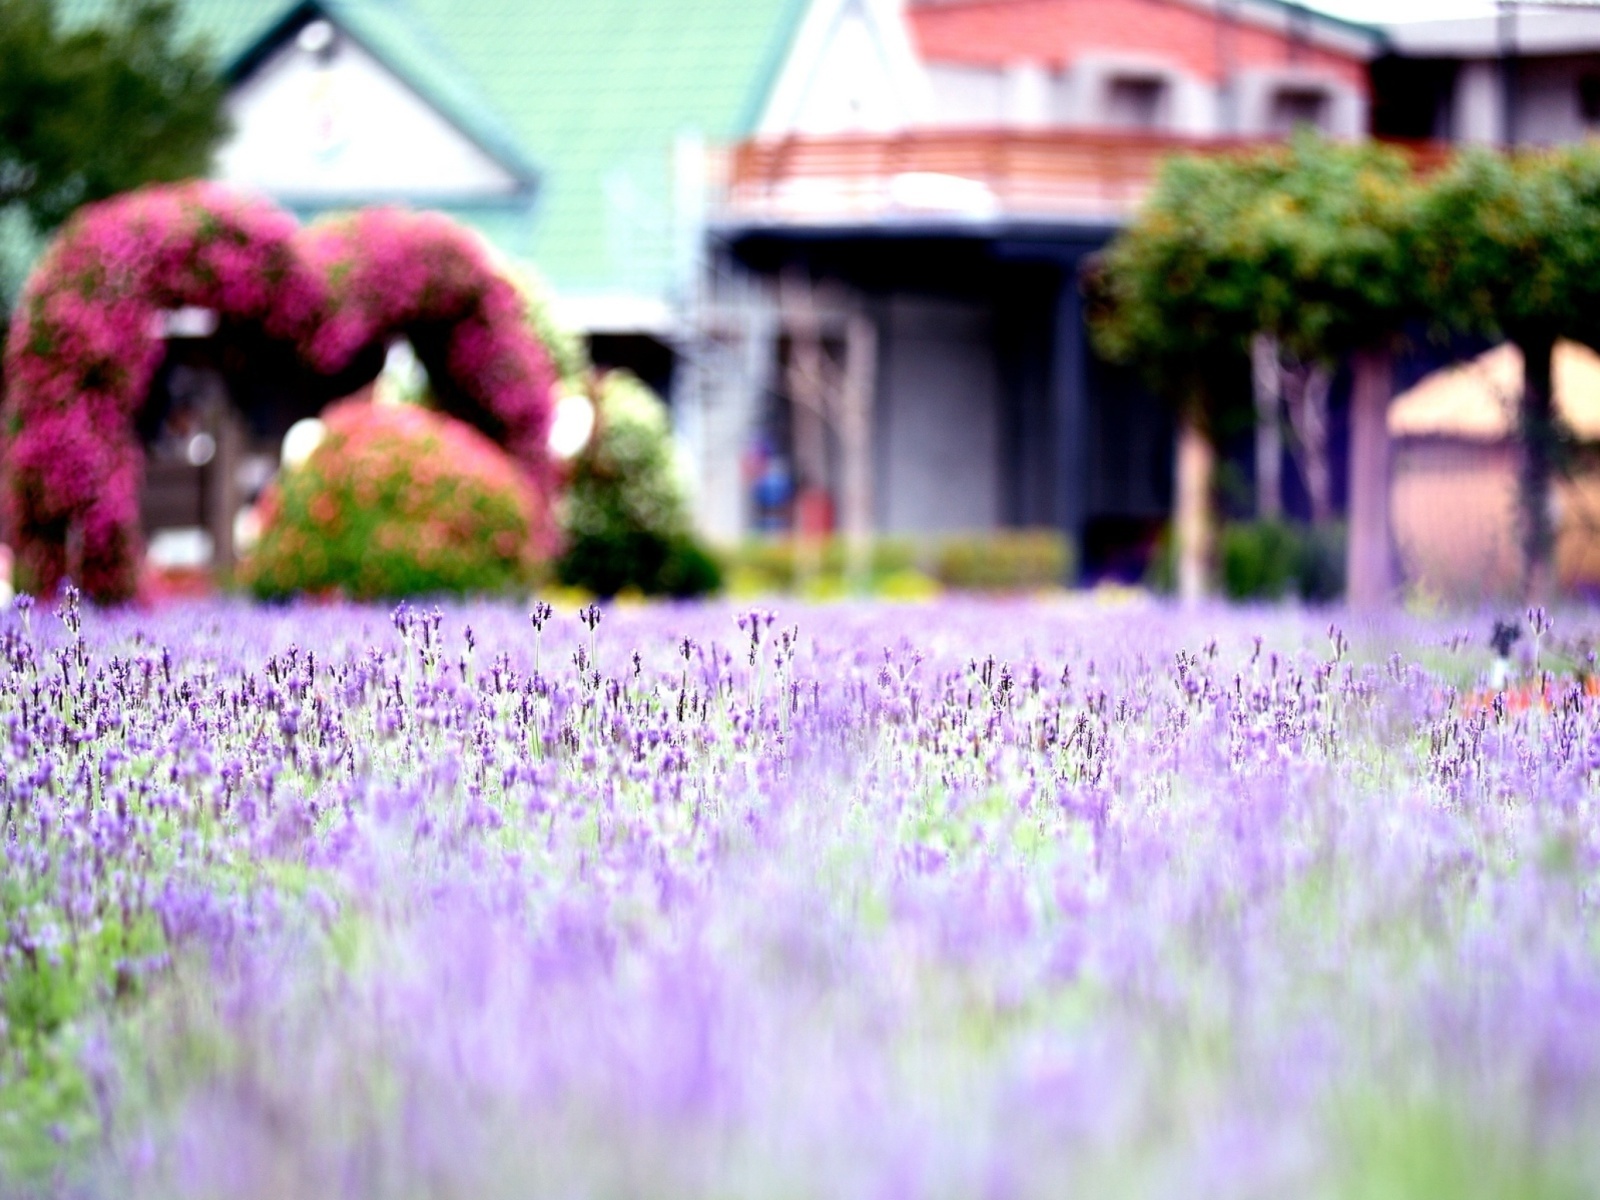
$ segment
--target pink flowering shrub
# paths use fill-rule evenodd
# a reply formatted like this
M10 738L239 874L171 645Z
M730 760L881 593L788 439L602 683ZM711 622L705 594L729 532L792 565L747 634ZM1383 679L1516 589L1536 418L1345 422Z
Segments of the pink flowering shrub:
M6 501L22 587L48 593L70 574L97 600L121 600L134 594L143 549L138 521L144 457L133 427L165 352L157 323L161 312L190 305L214 310L227 323L257 325L271 337L297 343L309 367L331 374L347 367L365 348L403 334L413 339L435 382L441 405L504 446L527 473L536 496L530 542L540 553L553 549L555 534L547 499L556 482L544 448L556 370L526 322L522 297L494 268L474 236L442 216L375 209L298 231L292 216L264 201L238 196L213 183L155 186L86 208L70 221L26 284L7 347L2 440Z
M27 590L50 591L70 572L97 599L122 599L133 593L142 553L138 511L144 456L132 428L165 352L158 325L161 311L192 305L211 309L231 320L257 323L273 337L303 341L314 333L325 306L325 286L298 254L294 219L269 203L238 196L212 183L154 186L82 209L67 225L29 279L19 303L6 349L3 442L7 509L18 554L18 580Z
M261 596L335 592L362 599L448 592L458 593L502 591L527 583L537 563L535 532L544 527L543 499L508 455L481 433L460 421L420 407L346 401L326 411L327 436L303 465L283 472L262 499L263 530L260 544L242 565L243 580Z
M430 372L439 408L485 431L521 464L542 492L551 490L557 481L546 449L553 391L559 375L550 354L530 331L524 297L489 261L482 244L470 231L441 215L379 207L325 221L306 229L302 241L305 258L329 284L327 313L309 347L309 360L326 372L341 370L364 348L404 332ZM535 531L543 549L554 548L554 526Z

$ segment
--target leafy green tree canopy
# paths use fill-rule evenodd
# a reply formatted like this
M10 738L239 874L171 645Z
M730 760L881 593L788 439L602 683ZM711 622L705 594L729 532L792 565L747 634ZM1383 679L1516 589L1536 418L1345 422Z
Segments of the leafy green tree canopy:
M1534 600L1554 586L1556 533L1549 502L1550 479L1567 454L1566 438L1554 406L1552 359L1555 340L1565 336L1600 346L1600 150L1591 145L1505 156L1479 150L1462 156L1428 188L1419 211L1417 257L1439 320L1450 328L1511 339L1524 353L1523 387L1519 405L1518 509L1525 593Z
M1516 335L1563 323L1565 254L1551 217L1563 202L1561 180L1546 158L1510 157L1482 149L1464 153L1432 184L1420 207L1419 266L1424 269L1439 319L1452 328L1489 335Z
M0 211L20 205L37 231L53 230L75 207L154 181L174 180L207 173L213 149L226 131L222 81L205 46L181 42L171 0L124 0L109 7L99 24L65 29L51 0L0 0Z
M1255 333L1270 333L1301 360L1329 361L1392 337L1422 302L1412 246L1417 204L1409 163L1398 151L1371 144L1342 144L1303 134L1284 144L1245 155L1173 159L1166 165L1140 217L1109 247L1089 281L1091 327L1100 353L1137 367L1153 390L1178 403L1217 404L1207 381L1242 354Z
M1332 363L1352 352L1389 343L1423 302L1411 256L1417 194L1409 162L1399 151L1373 143L1335 143L1305 133L1283 147L1265 151L1253 173L1263 183L1229 235L1258 289L1255 315L1261 332L1269 333L1300 360Z
M1239 252L1238 235L1242 215L1256 205L1271 176L1260 158L1182 157L1168 159L1138 220L1113 241L1086 277L1087 308L1092 338L1099 352L1112 361L1133 366L1152 390L1200 419L1210 419L1219 378L1235 374L1249 338L1259 329L1260 278L1252 262Z

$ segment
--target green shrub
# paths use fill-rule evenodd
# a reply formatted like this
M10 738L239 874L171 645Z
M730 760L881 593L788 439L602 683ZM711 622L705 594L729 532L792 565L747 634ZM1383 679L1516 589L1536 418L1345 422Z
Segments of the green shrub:
M1174 539L1171 524L1167 523L1162 529L1153 547L1141 581L1143 586L1158 595L1173 596L1177 589L1177 568Z
M1223 593L1232 600L1273 600L1293 596L1309 602L1328 602L1343 594L1345 529L1342 525L1312 526L1279 521L1232 522L1222 530L1220 541Z
M1054 529L1001 531L944 538L937 545L933 574L939 582L952 589L986 591L1025 591L1060 585L1066 582L1074 558L1068 538Z
M1303 600L1321 603L1337 600L1344 595L1346 583L1346 563L1347 529L1343 522L1311 527L1304 528L1298 583L1299 592Z
M839 580L841 589L849 568L849 545L842 536L830 536L805 544L793 537L749 538L729 555L729 568L750 584L774 591L790 591L805 583L807 577L824 577ZM887 576L918 569L920 558L916 542L904 538L878 537L871 540L868 558L869 582L873 583Z
M578 587L603 597L631 590L686 599L713 592L722 587L722 570L714 557L694 539L683 535L667 537L651 531L620 530L598 535L584 534L572 539L557 565L557 579L565 586Z
M606 597L627 590L684 597L716 591L721 585L720 565L693 537L683 485L677 472L665 406L643 383L627 372L613 371L592 379L589 394L595 410L595 428L588 444L572 464L562 521L567 546L555 569L560 582Z
M324 414L327 436L300 467L284 471L262 501L263 527L260 543L241 565L242 580L262 597L333 592L363 599L439 593L496 592L526 585L533 575L542 517L518 467L487 438L463 423L417 406L348 402Z
M869 549L867 587L876 595L924 595L939 588L984 591L1025 591L1063 584L1069 573L1073 557L1069 540L1054 530L1002 530L925 540L891 536L873 538ZM750 539L729 553L725 564L739 591L802 591L814 597L848 594L849 542L841 536L831 536L810 544L791 537Z
M1221 533L1219 546L1223 592L1230 600L1281 599L1295 589L1300 557L1300 540L1294 527L1276 520L1228 524Z

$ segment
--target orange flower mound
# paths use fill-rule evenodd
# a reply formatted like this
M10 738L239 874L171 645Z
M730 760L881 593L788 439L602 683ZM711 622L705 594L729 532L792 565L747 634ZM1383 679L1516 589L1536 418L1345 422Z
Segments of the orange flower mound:
M470 425L412 405L389 406L349 401L325 411L326 437L303 465L283 472L261 500L262 540L242 566L244 581L263 598L303 593L337 593L360 599L434 594L507 591L527 584L537 564L537 532L546 524L534 487L507 454Z

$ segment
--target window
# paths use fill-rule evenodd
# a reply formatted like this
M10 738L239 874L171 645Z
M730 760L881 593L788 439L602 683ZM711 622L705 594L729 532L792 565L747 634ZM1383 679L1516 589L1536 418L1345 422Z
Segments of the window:
M1167 87L1163 79L1152 77L1114 77L1109 82L1107 96L1107 123L1115 128L1152 130L1163 126Z
M1325 130L1330 100L1324 90L1313 88L1283 88L1273 94L1268 116L1268 132L1275 135L1286 135L1303 126Z

